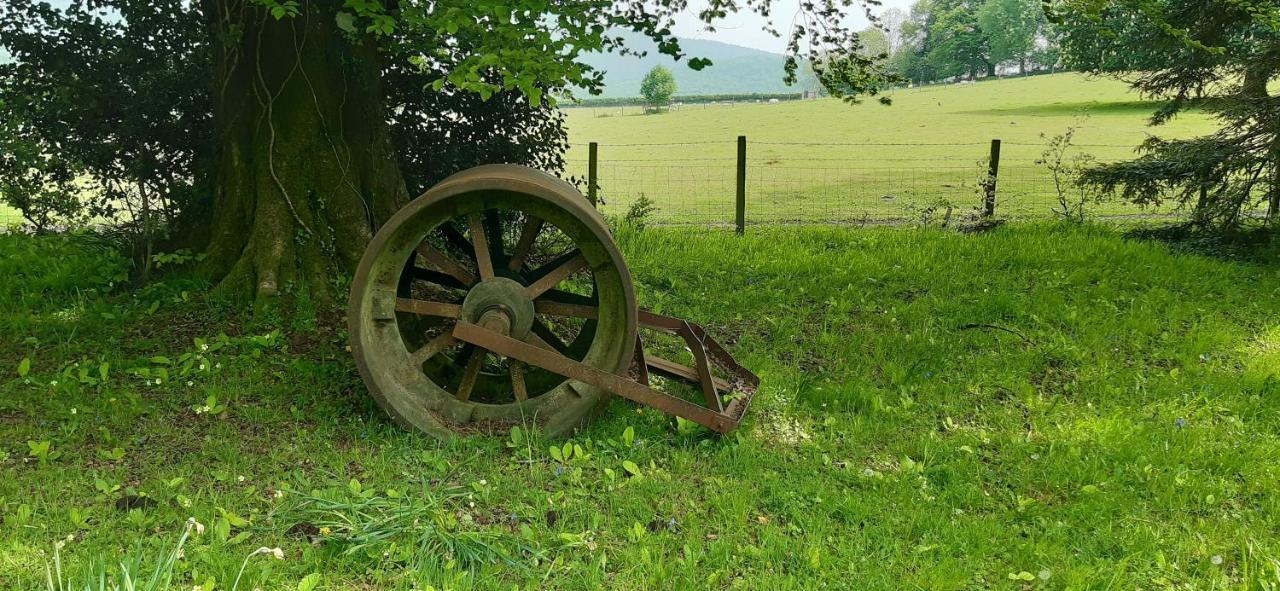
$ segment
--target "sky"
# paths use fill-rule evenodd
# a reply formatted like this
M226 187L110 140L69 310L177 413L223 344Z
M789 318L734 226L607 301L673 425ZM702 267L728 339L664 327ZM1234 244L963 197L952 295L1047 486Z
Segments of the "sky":
M783 34L784 38L773 37L762 29L766 20L753 13L733 14L722 20L714 32L705 32L704 25L697 17L698 10L705 6L705 2L694 0L687 14L677 19L677 23L673 30L678 37L717 41L779 53L784 53L786 41L785 36L795 19L801 0L778 0L773 10L774 26ZM856 4L848 9L852 13L844 24L854 30L864 29L868 24L861 7ZM881 5L872 9L878 14L890 8L898 8L906 12L914 0L883 0Z

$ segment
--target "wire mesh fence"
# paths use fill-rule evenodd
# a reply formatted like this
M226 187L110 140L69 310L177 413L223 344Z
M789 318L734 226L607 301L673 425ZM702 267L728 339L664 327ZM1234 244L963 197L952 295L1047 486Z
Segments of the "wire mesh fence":
M982 209L990 159L990 141L942 143L856 143L748 142L745 163L745 216L747 224L792 223L887 223L911 221L929 217L977 215ZM653 205L652 220L667 224L734 224L738 163L736 140L707 142L598 144L596 187L602 210L620 216L643 198ZM1062 173L1057 176L1044 161L1050 148L1048 142L1002 142L996 186L996 216L1016 219L1051 218L1060 198L1079 199L1080 193ZM1135 156L1133 145L1109 144L1078 144L1067 147L1061 155L1063 164L1117 161ZM1099 217L1177 216L1175 207L1145 208L1113 200L1088 204L1088 212ZM571 144L565 175L585 189L589 182L588 144Z
M944 216L961 217L977 214L982 206L989 163L990 141L853 143L748 141L745 163L745 220L747 224L794 223L896 223ZM736 214L738 146L732 135L721 141L598 143L596 185L602 211L620 216L643 198L653 205L652 221L665 224L734 225ZM1058 179L1043 162L1049 141L1039 142L1002 142L996 186L996 216L1014 219L1052 218L1061 190L1074 198L1079 194L1061 175ZM1073 144L1062 155L1067 165L1082 158L1101 163L1134 157L1133 144ZM1100 217L1163 217L1181 214L1175 207L1143 208L1117 200L1088 204L1088 213ZM573 143L566 157L565 177L586 191L589 177L589 143ZM0 206L0 226L22 221L17 211Z

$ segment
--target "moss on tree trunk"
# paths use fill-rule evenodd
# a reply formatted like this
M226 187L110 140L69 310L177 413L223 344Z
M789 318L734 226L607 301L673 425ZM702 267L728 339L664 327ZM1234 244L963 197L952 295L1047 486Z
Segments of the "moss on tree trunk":
M384 113L378 51L372 40L350 36L336 26L334 3L301 2L299 15L276 20L257 4L227 0L203 0L215 52L214 115L217 149L217 169L206 271L225 295L266 305L287 292L322 302L335 300L332 278L353 270L375 228L409 199L394 155Z

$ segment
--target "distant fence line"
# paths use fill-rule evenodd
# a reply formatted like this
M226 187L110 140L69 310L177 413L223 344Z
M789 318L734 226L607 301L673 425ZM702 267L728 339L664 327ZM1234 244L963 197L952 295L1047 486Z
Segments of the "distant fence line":
M718 141L609 143L605 142L571 143L563 176L580 187L607 214L622 215L643 198L652 205L651 221L669 225L708 225L744 228L749 225L801 223L880 224L989 215L1013 219L1052 218L1058 192L1052 173L1039 161L1049 142L1000 141L998 153L993 148L996 141L888 142L753 141L744 136ZM1144 208L1114 200L1087 206L1091 215L1104 218L1167 217L1181 215L1174 207ZM1097 162L1110 162L1134 156L1134 144L1079 143L1071 145L1068 157L1087 154ZM0 207L0 226L21 221L17 213Z
M731 225L742 231L747 225L789 223L889 223L941 217L992 216L1020 219L1052 217L1061 185L1041 159L1049 144L1023 141L876 142L748 141L746 135L724 141L610 143L596 142L571 144L565 177L580 186L607 213L621 215L643 198L656 209L651 215L658 223ZM1172 216L1179 213L1171 207L1156 209L1109 201L1089 204L1089 212L1100 217ZM1067 158L1085 154L1097 163L1133 157L1134 144L1080 144L1070 145Z
M678 104L740 103L738 102L791 101L819 98L815 92L799 92L773 93L728 93L693 95L677 95L672 97L672 102ZM575 103L563 105L567 108L585 108L608 107L641 106L647 104L643 97L616 97L583 99Z

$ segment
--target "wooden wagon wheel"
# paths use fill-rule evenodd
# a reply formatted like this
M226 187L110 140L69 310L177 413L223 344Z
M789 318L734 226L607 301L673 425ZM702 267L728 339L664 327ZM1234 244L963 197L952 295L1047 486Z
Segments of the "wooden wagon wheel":
M352 350L361 375L379 404L400 424L437 436L503 429L514 423L537 422L550 437L565 434L586 420L610 395L605 391L487 351L454 338L452 330L459 319L560 354L608 373L621 373L631 360L637 333L636 302L630 274L600 215L575 187L541 171L511 164L476 167L450 177L402 209L378 231L361 261L352 286L349 316Z

